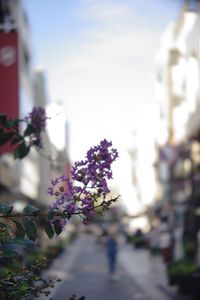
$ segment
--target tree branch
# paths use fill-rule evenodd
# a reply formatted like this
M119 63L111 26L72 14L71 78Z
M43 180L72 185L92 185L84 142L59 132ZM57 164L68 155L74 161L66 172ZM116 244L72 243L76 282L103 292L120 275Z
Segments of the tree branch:
M70 215L68 216L84 214L85 212L93 210L97 208L102 207L109 206L112 202L116 202L120 196L119 194L117 197L111 199L106 201L104 200L98 205L86 210L83 209L85 208L80 208L80 210L79 212L75 212L67 215ZM28 214L18 213L14 213L16 214L0 215L0 218L14 218L31 217L48 217L48 213L36 213ZM55 214L55 216L63 216L63 212L59 211L58 210Z

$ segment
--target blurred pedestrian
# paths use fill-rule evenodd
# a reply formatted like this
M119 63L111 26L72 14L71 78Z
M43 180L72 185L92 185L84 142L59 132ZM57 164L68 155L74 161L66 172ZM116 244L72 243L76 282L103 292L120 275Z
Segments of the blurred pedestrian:
M106 244L106 248L108 261L108 265L109 273L112 275L114 275L116 271L117 258L118 248L118 243L116 235L116 233L110 231L110 232L108 231L107 235Z
M155 225L155 227L152 227L148 235L148 237L149 247L152 255L156 255L160 254L159 239L158 229Z
M167 221L163 218L163 219L160 225L159 226L159 244L161 252L162 257L164 262L167 264L171 261L172 257L172 237L168 227Z
M183 238L183 228L179 227L180 228L176 228L173 233L173 259L174 261L178 261L182 259L184 256Z
M197 261L199 268L200 266L200 229L197 233Z

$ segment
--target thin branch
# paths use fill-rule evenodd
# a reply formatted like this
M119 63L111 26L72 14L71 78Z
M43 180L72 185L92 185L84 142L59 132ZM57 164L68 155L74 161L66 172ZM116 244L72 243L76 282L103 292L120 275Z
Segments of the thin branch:
M80 215L81 213L83 214L87 211L93 210L102 206L103 207L108 205L108 207L111 202L116 202L120 196L119 194L118 196L112 199L105 201L104 199L99 205L92 207L94 208L90 208L85 211L84 212L84 208L78 208L81 210L78 212L76 212L69 214L70 216L75 215ZM17 213L16 214L0 215L0 218L14 218L31 217L48 217L48 213L27 214L23 214ZM63 212L58 211L58 212L55 213L55 216L63 216Z
M38 214L40 213L36 214L23 214L15 213L17 214L2 215L0 215L0 218L14 218L29 217L38 217L38 216L42 217L46 217L49 215L47 214Z

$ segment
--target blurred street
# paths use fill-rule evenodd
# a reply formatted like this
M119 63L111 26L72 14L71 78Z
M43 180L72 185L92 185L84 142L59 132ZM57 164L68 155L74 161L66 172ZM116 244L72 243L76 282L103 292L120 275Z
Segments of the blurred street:
M54 262L49 271L47 271L46 276L55 276L63 280L57 283L52 291L51 295L53 299L66 300L75 293L78 297L85 296L87 300L98 300L102 299L107 300L135 299L146 300L176 300L184 299L176 294L176 291L168 287L165 278L164 268L161 261L157 260L152 260L149 258L146 250L135 250L129 244L121 246L118 261L118 265L116 275L114 280L107 271L107 261L103 246L99 246L92 235L87 234L83 234ZM38 298L42 300L44 297Z
M60 1L46 0L42 1L28 0L0 0L0 242L0 300L32 300L40 293L38 300L200 300L200 0L155 0L150 2L143 0L105 1L93 0Z

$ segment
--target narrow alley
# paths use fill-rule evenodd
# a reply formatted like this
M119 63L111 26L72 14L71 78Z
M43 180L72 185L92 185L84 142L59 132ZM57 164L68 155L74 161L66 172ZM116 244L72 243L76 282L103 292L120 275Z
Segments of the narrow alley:
M50 269L45 274L46 277L56 277L62 279L55 286L51 293L52 299L67 300L75 293L78 297L85 296L87 300L120 300L124 299L143 300L177 300L184 299L179 297L175 291L169 289L164 281L163 276L164 272L158 261L157 265L157 269L151 269L149 259L145 253L139 252L136 254L133 248L128 245L122 246L119 252L117 270L115 279L111 277L107 269L107 260L103 247L99 246L92 235L83 234L71 245L54 262ZM43 300L45 296L42 296L38 299ZM158 281L156 283L156 276Z

